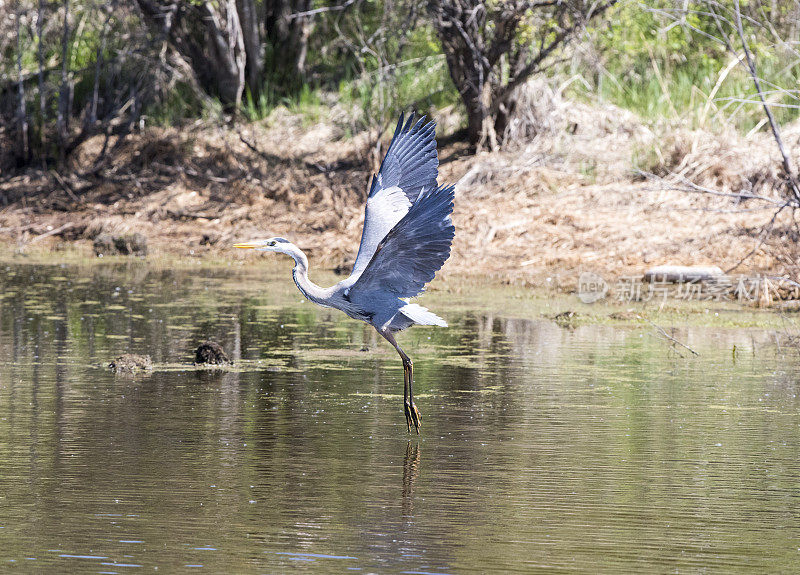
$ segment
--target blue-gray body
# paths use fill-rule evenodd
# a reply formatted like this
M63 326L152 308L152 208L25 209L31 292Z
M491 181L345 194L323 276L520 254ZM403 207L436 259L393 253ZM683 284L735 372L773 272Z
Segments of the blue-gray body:
M401 117L379 172L373 179L366 205L364 226L361 242L351 275L346 279L328 288L321 287L308 280L308 261L302 250L284 238L275 238L242 244L236 246L285 253L295 260L293 278L303 295L313 302L323 306L337 308L353 318L369 323L396 348L403 361L405 378L405 410L409 431L412 425L419 431L419 413L413 401L412 384L412 363L394 339L394 333L416 324L446 326L445 321L425 308L407 300L420 294L449 257L455 230L451 219L454 197L454 186L437 186L438 160L436 149L434 122L425 124L424 118L415 123L413 115L405 124Z

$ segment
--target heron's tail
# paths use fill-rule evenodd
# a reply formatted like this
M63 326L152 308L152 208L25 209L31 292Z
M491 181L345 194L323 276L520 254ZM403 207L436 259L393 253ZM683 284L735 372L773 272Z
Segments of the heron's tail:
M427 309L417 304L407 304L398 310L415 323L421 325L434 325L442 327L447 327L446 321Z

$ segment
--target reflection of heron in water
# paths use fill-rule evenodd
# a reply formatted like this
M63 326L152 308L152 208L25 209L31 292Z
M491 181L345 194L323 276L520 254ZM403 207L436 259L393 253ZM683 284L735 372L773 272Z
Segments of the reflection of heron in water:
M403 466L403 475L402 498L403 516L410 516L413 509L413 493L414 485L419 475L420 462L421 458L418 443L409 441L407 445L406 453Z
M373 177L366 205L364 227L358 253L350 276L332 287L323 288L308 280L308 261L304 252L286 239L274 238L238 244L234 247L279 252L291 256L295 262L293 273L295 283L306 298L322 306L338 308L351 317L371 324L399 353L404 365L404 407L409 433L412 425L419 434L420 415L413 399L413 362L395 341L395 333L414 325L434 325L446 327L445 321L425 308L407 300L420 294L449 257L454 228L450 216L453 210L454 186L437 186L438 166L434 122L425 124L424 117L415 123L413 114L405 123L401 117L378 174Z

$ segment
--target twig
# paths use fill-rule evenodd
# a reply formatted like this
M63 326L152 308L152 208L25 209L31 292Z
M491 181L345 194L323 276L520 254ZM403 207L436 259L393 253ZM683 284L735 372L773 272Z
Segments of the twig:
M724 272L728 274L737 268L756 252L762 246L765 241L767 236L771 231L778 216L785 208L789 207L789 203L787 203L777 209L768 224L764 227L759 235L759 242L753 249L744 256L733 266Z
M250 141L246 139L244 135L241 130L238 132L238 136L241 142L245 144L249 149L258 155L263 159L269 162L275 163L281 161L281 157L262 151L257 145Z
M739 200L757 200L767 202L782 208L790 205L794 205L794 200L780 200L766 196L751 194L723 192L702 186L695 183L680 174L672 173L670 175L677 179L684 187L679 187L671 183L665 178L661 178L653 173L639 170L634 173L650 180L661 180L666 186L662 188L656 188L660 191L673 189L672 190L694 193L699 193L723 197L727 197Z
M286 18L288 20L296 19L298 18L315 15L320 13L345 10L346 8L355 3L355 0L347 0L344 4L319 8L301 12L289 14Z
M656 324L646 317L640 316L651 325L664 337L674 343L672 345L678 345L684 348L696 356L700 354L688 346L667 333L664 329Z

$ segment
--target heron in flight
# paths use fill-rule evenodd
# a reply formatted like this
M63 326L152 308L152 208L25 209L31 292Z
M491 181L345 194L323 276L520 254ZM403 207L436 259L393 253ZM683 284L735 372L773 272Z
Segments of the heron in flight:
M321 306L337 308L352 318L368 323L395 348L403 362L404 374L404 408L409 434L412 426L419 435L420 415L413 397L413 362L397 343L395 333L414 325L448 326L444 320L425 308L407 300L420 294L449 257L455 229L451 220L454 197L454 185L437 185L438 167L434 122L425 123L425 116L416 121L413 113L406 122L402 114L377 176L373 176L366 204L364 225L360 245L351 275L333 286L324 289L308 280L308 260L303 251L288 240L278 237L235 244L236 248L284 253L294 259L293 278L300 291L307 299Z

